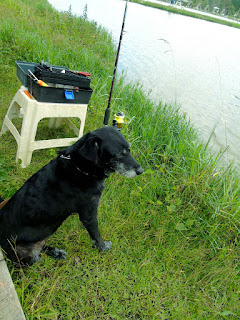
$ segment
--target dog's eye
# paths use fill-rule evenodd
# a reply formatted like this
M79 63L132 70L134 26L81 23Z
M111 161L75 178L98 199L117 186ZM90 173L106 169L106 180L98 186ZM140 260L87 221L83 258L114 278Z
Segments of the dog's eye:
M123 149L122 151L122 155L125 155L130 152L130 151L129 147L128 149Z

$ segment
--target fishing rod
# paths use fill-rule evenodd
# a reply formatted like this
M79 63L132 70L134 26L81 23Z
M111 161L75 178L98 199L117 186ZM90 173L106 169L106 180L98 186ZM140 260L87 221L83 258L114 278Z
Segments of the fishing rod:
M121 44L123 34L127 10L128 0L126 0L125 10L124 13L122 25L119 41L118 46L114 69L113 74L111 86L107 108L106 107L105 114L103 124L105 126L107 126L109 121L110 115L110 108L112 96L113 89L115 80L117 67L119 56ZM121 117L122 117L121 113L117 114Z

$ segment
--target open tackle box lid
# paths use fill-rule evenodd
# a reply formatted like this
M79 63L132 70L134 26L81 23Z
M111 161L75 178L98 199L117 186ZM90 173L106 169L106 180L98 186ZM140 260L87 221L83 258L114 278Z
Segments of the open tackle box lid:
M24 86L28 86L29 70L37 76L37 77L45 82L55 83L75 86L81 88L90 89L90 84L91 80L89 76L91 75L86 72L76 71L72 71L68 68L63 66L52 66L48 63L40 62L42 63L33 63L18 61L16 61L17 69L17 75L19 79L23 84Z

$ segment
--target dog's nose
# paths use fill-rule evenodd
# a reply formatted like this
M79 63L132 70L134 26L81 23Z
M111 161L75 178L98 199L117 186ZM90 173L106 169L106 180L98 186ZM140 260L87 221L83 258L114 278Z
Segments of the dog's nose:
M137 175L139 175L143 173L144 171L144 170L141 166L137 168L136 171Z

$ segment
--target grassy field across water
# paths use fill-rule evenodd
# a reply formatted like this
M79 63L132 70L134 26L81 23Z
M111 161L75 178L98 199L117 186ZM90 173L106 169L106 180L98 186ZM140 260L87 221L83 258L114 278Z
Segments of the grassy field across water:
M114 91L113 112L121 110L127 114L129 124L122 132L132 144L133 153L145 170L144 174L132 180L114 174L107 182L99 211L99 221L103 238L113 242L113 249L104 255L92 247L87 233L78 221L77 215L72 215L49 240L50 244L65 249L68 254L66 261L55 261L44 255L40 262L26 269L19 270L8 264L20 300L27 319L49 319L53 320L84 319L122 320L127 319L240 319L239 300L239 215L239 175L230 168L219 170L219 159L221 155L211 156L207 146L199 141L196 132L189 122L171 105L154 105L139 86L125 84L122 78L118 78ZM87 71L92 74L92 87L94 91L89 105L85 132L101 127L109 93L116 49L110 35L102 28L87 20L85 16L78 18L69 13L58 13L44 0L2 0L0 9L0 128L10 102L21 84L16 76L15 60L38 62L44 60L56 65L65 65L72 69ZM25 180L53 158L56 150L41 150L35 152L30 166L24 169L15 164L16 142L8 132L0 140L0 195L5 198L12 196ZM68 129L49 130L45 120L40 123L37 135L39 139L69 135Z

